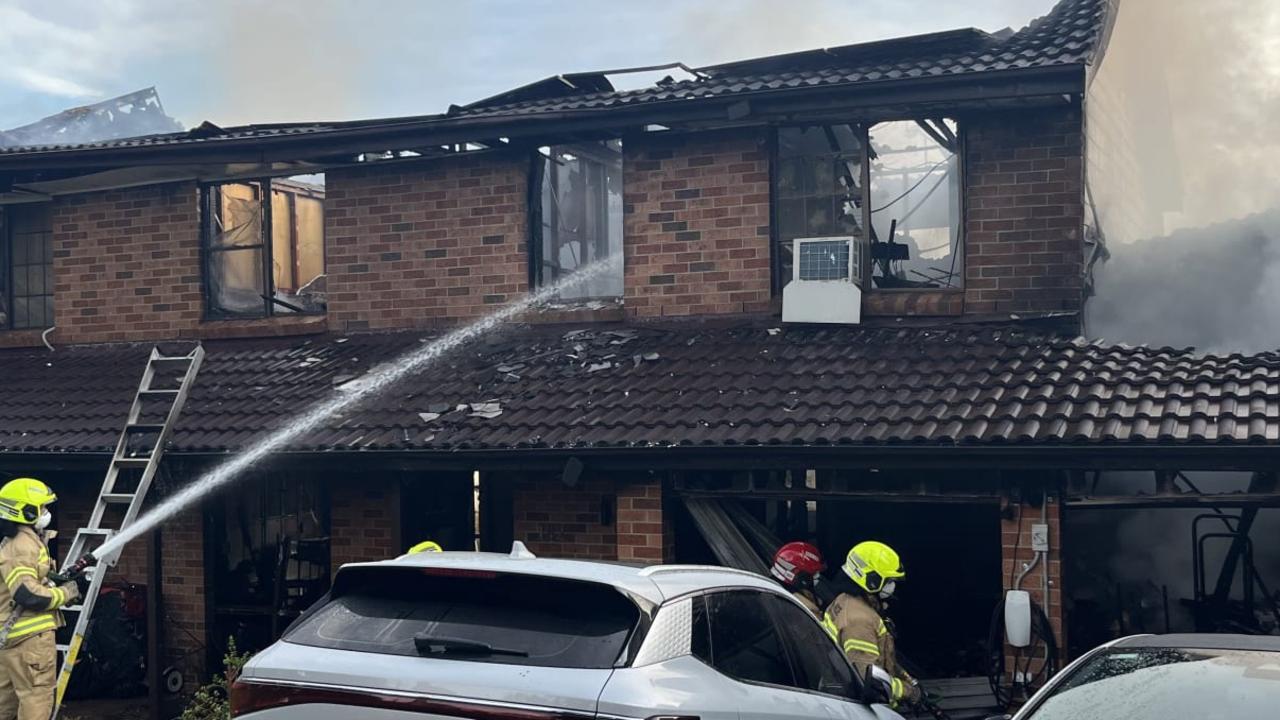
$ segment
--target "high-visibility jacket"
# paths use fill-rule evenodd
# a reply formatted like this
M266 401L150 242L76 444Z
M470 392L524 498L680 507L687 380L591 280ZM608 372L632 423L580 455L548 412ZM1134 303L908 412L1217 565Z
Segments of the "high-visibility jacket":
M823 626L842 648L860 675L864 675L870 665L877 665L891 676L891 702L895 707L904 701L913 703L919 699L920 692L916 682L899 664L896 657L894 636L881 615L878 602L866 596L843 593L830 603L823 616Z
M819 607L818 602L813 593L807 590L797 590L792 593L797 600L816 617L820 620L822 619L822 613Z
M0 542L0 575L4 581L0 589L0 623L16 609L21 608L21 614L9 633L6 647L11 647L32 636L62 627L63 619L59 609L77 599L79 595L75 583L68 583L60 587L51 587L46 577L55 567L43 538L30 526L19 526L16 533Z

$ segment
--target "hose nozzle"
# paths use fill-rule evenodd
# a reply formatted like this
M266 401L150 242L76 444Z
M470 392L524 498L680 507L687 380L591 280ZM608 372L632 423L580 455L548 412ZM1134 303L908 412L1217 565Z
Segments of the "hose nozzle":
M56 583L61 584L74 581L78 579L91 567L95 566L99 562L98 558L91 553L87 553L66 567L60 572L52 572L47 576Z

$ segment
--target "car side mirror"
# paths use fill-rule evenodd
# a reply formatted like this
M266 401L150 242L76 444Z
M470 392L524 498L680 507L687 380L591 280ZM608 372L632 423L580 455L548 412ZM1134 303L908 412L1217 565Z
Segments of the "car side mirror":
M1008 714L1004 714L998 715L989 716L983 720L1012 720L1012 716Z
M867 705L880 704L888 704L891 700L891 692L889 686L873 674L873 665L868 665L863 675L860 702Z

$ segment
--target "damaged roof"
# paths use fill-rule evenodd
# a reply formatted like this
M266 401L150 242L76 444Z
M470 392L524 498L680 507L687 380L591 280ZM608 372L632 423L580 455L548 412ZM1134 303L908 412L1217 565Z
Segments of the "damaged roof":
M13 168L116 166L128 162L143 162L151 151L180 151L204 158L209 155L280 159L430 147L442 144L532 136L550 131L547 124L574 122L576 130L611 131L650 123L709 122L743 119L753 113L785 113L786 108L743 106L742 102L763 104L864 90L894 91L928 80L982 80L973 98L1006 100L1022 95L1054 97L1084 91L1084 68L1094 61L1105 40L1111 0L1061 0L1049 13L1016 32L986 33L973 28L745 60L691 70L694 79L665 82L641 90L617 91L608 80L609 71L565 74L530 83L440 114L355 121L218 127L208 123L191 131L85 144L45 144L38 147L0 147L0 169ZM910 97L893 95L893 103L956 101L936 84L920 83L922 89ZM1030 82L1026 73L1060 71L1067 73L1042 86Z
M1108 0L1062 0L1048 13L1017 32L990 34L973 28L753 59L697 69L700 78L663 84L657 87L623 92L596 89L596 83L569 82L540 84L546 91L546 97L504 103L505 95L453 110L453 115L484 116L572 111L787 90L1058 66L1089 64L1102 40Z
M722 449L762 446L839 448L910 446L1180 445L1247 444L1280 445L1280 354L1203 356L1184 350L1112 346L1061 338L1021 328L977 326L942 329L809 328L683 323L658 325L514 326L455 351L433 366L296 441L294 451L613 449L655 451L680 446ZM234 451L279 427L302 409L337 392L354 392L372 368L423 347L431 338L415 332L283 340L207 342L207 358L175 433L171 452L200 453ZM99 346L0 352L0 452L110 452L116 439L151 346Z

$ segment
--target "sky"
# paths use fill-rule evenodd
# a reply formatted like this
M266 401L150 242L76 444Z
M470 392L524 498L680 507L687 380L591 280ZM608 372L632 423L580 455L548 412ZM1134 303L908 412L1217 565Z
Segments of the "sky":
M206 120L222 125L384 117L434 113L557 73L639 66L679 61L696 66L742 58L973 26L989 31L1021 26L1052 8L1053 0L751 0L419 0L272 0L198 0L0 0L0 129L18 126L57 112L155 85L168 113L189 127Z

